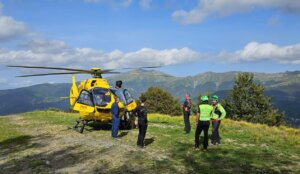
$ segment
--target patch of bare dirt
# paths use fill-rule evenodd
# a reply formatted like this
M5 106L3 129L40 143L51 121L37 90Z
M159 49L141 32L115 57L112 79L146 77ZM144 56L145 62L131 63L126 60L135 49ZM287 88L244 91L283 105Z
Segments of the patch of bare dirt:
M0 166L3 173L37 173L41 172L46 173L96 173L100 170L105 173L105 171L108 173L114 170L121 166L125 168L129 167L131 172L133 170L141 171L144 169L129 163L133 161L137 165L142 156L150 160L158 161L167 159L169 157L154 149L147 148L147 150L141 149L135 146L135 143L137 135L137 130L126 131L126 136L118 140L112 139L109 130L90 131L92 132L85 131L83 135L63 125L43 124L40 126L27 126L31 124L25 119L22 117L18 116L11 119L12 123L16 125L22 126L22 132L29 137L23 142L25 143L17 145L14 147L9 147L0 151L2 157L4 152L7 158L0 158Z

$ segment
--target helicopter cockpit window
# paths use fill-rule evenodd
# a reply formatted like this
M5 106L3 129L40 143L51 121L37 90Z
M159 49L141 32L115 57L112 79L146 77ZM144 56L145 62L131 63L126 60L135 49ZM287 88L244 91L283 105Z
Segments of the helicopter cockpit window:
M129 104L134 101L133 100L133 99L131 95L127 89L125 89L124 92L125 100L126 98L126 103Z
M93 106L92 97L91 99L91 94L87 91L82 91L79 97L77 102L81 104L84 104L89 106Z
M109 90L108 89L100 88L94 88L93 91L94 100L96 105L99 106L104 106L111 102L111 94Z

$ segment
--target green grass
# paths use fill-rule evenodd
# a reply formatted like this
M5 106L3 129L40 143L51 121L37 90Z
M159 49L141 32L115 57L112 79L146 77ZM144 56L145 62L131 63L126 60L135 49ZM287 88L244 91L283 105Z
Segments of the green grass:
M54 171L65 173L84 172L76 168L84 162L88 165L87 173L210 173L300 173L300 130L286 127L270 127L265 125L227 120L223 121L220 129L222 145L218 146L209 146L208 152L197 151L193 150L194 142L194 117L191 117L192 131L189 135L184 134L182 117L173 117L157 114L149 114L149 125L145 143L150 143L145 150L136 149L137 130L131 130L119 141L113 141L110 137L110 130L99 130L85 131L82 135L66 128L72 125L79 115L52 111L35 111L18 116L4 117L0 118L0 144L1 148L0 152L0 169L14 166L3 171L17 173L26 171L36 173L50 173ZM9 157L8 161L1 160L4 155ZM51 165L47 165L45 161L50 161ZM60 158L65 159L63 164ZM73 143L69 142L70 137Z

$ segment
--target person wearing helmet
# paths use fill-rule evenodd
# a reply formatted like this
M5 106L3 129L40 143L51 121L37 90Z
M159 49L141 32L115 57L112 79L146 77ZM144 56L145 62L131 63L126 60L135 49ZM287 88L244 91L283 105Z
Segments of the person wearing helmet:
M212 120L212 135L211 142L213 145L217 145L220 144L220 140L219 129L221 122L225 117L226 116L226 112L222 105L218 102L219 100L218 96L217 95L213 95L212 98L212 105L213 109Z
M189 134L191 129L190 122L190 112L192 105L191 99L190 98L190 94L187 93L185 96L185 102L183 103L183 107L184 121L184 125L185 125L184 129L187 135L188 134Z
M201 99L201 104L199 105L196 117L196 123L195 142L195 149L199 149L199 137L203 129L204 132L204 135L203 150L206 151L208 146L208 132L210 124L210 121L212 117L213 107L209 104L208 97L206 96L202 96Z

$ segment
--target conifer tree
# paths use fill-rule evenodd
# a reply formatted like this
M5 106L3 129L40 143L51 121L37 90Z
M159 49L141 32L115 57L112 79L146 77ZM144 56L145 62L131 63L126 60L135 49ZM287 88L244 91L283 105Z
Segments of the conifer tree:
M264 95L265 88L261 85L254 82L254 74L250 73L238 73L233 90L231 90L227 99L223 103L227 112L227 116L233 119L238 120L245 120L250 122L267 124L272 126L275 125L280 125L284 123L284 113L281 112L272 105L271 98Z

